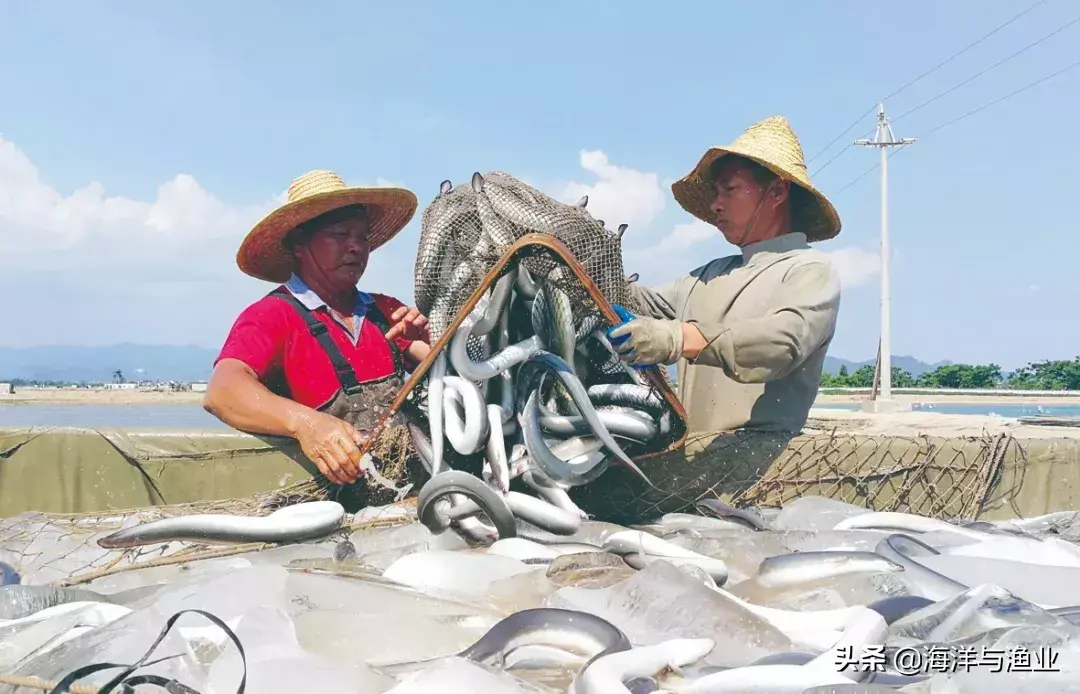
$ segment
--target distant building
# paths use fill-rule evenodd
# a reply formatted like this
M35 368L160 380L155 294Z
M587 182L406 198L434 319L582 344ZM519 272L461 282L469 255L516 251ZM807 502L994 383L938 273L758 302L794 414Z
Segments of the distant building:
M192 392L204 393L207 389L207 383L203 382L194 382L190 384L190 388Z
M0 383L0 395L10 395L14 393L14 389L11 383Z
M133 390L138 387L138 383L108 383L104 385L106 389Z

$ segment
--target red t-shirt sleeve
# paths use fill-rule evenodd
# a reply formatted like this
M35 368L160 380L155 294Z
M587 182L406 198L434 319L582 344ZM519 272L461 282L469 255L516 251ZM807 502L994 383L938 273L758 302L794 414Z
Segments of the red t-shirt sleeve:
M286 339L288 332L286 310L292 310L285 302L271 297L266 297L250 306L242 312L233 325L214 364L223 359L236 359L250 367L260 379L265 381L268 376L282 368Z
M395 298L389 296L378 294L373 294L377 308L381 311L392 327L393 321L391 317L393 312L406 305ZM394 343L401 352L405 352L414 341L401 337L394 340Z

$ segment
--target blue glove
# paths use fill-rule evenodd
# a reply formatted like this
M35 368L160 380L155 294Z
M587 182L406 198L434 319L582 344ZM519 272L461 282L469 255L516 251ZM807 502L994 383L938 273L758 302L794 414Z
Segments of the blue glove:
M630 335L626 334L614 337L611 336L612 331L634 320L637 317L621 305L612 304L613 309L622 322L611 327L605 333L613 348L624 343L630 339ZM644 371L649 369L658 368L653 365L641 365L629 364L634 370Z

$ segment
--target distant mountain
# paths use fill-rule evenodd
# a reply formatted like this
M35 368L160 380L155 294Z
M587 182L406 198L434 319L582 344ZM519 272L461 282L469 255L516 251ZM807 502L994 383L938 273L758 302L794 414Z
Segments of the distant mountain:
M204 381L209 378L217 350L193 346L125 344L99 347L75 346L48 346L24 348L0 347L0 381L15 379L46 381L66 381L111 382L115 370L121 370L126 380L181 381ZM946 361L928 364L909 356L893 356L893 364L917 376L951 362ZM873 366L874 360L857 362L830 356L825 359L825 372L836 374L842 364L851 372L866 364Z
M893 367L898 367L916 377L942 366L949 365L951 361L942 361L930 364L921 361L913 357L893 355L891 361ZM875 366L875 359L859 362L855 362L837 357L827 356L824 365L825 372L835 375L841 366L846 366L848 371L852 372L865 365Z
M119 344L99 347L77 346L45 346L25 348L0 347L0 381L19 379L44 381L95 382L111 382L115 371L119 369L127 381L206 381L209 377L218 350L191 346Z

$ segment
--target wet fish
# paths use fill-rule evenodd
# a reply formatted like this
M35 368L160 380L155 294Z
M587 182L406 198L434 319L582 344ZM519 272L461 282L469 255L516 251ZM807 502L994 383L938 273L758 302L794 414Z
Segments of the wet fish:
M503 422L502 418L503 410L499 405L487 405L489 435L487 440L485 468L497 489L504 494L509 491L510 475L502 426Z
M445 418L443 401L445 388L444 381L447 369L445 352L441 352L434 360L429 370L428 396L427 400L429 425L431 437L431 454L427 459L429 475L433 476L443 471L444 467L444 424Z
M631 645L625 634L609 622L589 613L572 610L553 608L537 608L519 611L498 622L473 645L458 653L459 657L483 663L502 657L511 651L524 646L539 644L553 646L583 654L593 658L630 649Z
M519 266L516 284L516 289L524 297L530 300L535 299L539 291L539 285L528 270L524 266Z
M770 557L761 562L756 580L763 586L781 587L853 573L901 572L905 570L905 566L874 552L852 551L814 551L794 553Z
M934 604L933 600L921 596L909 595L900 595L884 598L868 605L868 607L881 615L889 625L924 607Z
M658 432L657 424L647 415L625 408L615 410L597 408L597 417L612 434L644 443L655 438ZM549 413L541 413L540 425L546 431L562 436L590 433L590 427L581 415L561 415Z
M171 541L223 544L261 542L296 542L325 536L339 529L344 519L345 511L341 504L333 501L313 501L288 506L262 517L218 514L197 514L161 519L120 530L98 540L99 546L108 549L128 548Z
M602 548L606 551L625 557L633 554L640 555L640 558L632 558L626 563L639 570L649 563L649 558L670 559L672 564L690 563L706 572L716 585L722 585L727 581L728 573L725 563L721 560L712 558L679 546L650 534L635 530L626 530L611 534L604 540ZM631 562L641 562L637 567Z
M472 381L485 381L520 363L524 362L543 349L543 340L538 336L533 336L507 347L491 357L481 362L474 362L468 357L467 346L474 322L473 317L467 317L456 332L449 345L450 360L456 372L462 377Z
M524 441L531 463L547 477L554 481L570 484L579 484L582 478L603 460L594 458L585 465L576 466L571 461L565 460L554 454L544 440L540 425L539 408L538 404L539 396L535 389L529 396L520 420Z
M921 533L937 531L947 531L977 540L983 540L988 537L987 533L975 530L971 530L954 524L932 518L911 514L895 512L871 512L848 517L837 523L834 529L838 530L861 529L879 529Z
M566 512L571 513L581 518L586 518L587 514L575 504L565 489L555 483L532 471L526 471L522 476L522 480L536 492L538 496L550 504Z
M913 537L902 534L893 534L881 540L875 549L876 553L892 561L901 565L926 598L936 601L952 598L970 588L919 563L914 557L922 555L936 555L941 553Z
M545 351L540 351L529 358L523 366L530 365L541 369L556 376L567 391L581 415L589 424L592 431L616 457L624 465L636 474L651 487L656 488L645 474L622 449L599 419L588 393L582 383L574 375L569 366L555 355ZM528 382L537 382L533 379L522 379Z
M100 602L112 604L112 600L107 596L86 589L33 585L0 585L0 619L11 620L24 618L42 610L60 605L77 602Z
M488 430L488 421L486 407L482 394L476 384L468 380L454 376L444 376L443 406L446 436L455 450L462 455L469 455L477 452L484 446Z
M771 524L767 521L754 509L739 509L718 499L712 498L706 498L695 502L695 506L700 510L716 517L727 519L734 518L742 521L754 529L761 531L768 531L772 530Z
M715 643L712 639L672 639L657 644L603 654L595 658L578 672L568 690L569 694L614 694L628 691L624 683L633 679L654 676L663 670L675 670L701 660L713 650Z
M444 497L454 494L458 494L468 498L480 508L492 523L498 533L499 539L515 537L517 533L514 516L507 503L495 490L476 477L464 471L449 470L429 479L420 491L417 502L417 514L420 520L428 529L437 534L446 530L450 523L448 518L442 514L437 502Z
M588 387L587 393L591 401L597 404L605 404L625 406L640 410L647 410L658 412L664 409L667 403L655 388L649 385L627 384L599 384Z
M475 322L471 330L471 335L482 336L488 334L497 326L500 319L508 304L512 294L517 275L517 271L515 267L497 280L487 303L482 317Z

